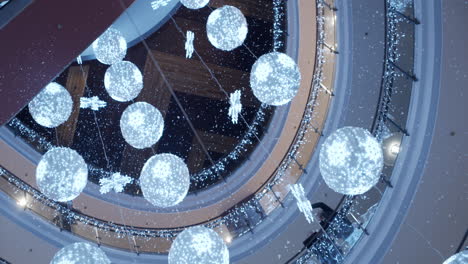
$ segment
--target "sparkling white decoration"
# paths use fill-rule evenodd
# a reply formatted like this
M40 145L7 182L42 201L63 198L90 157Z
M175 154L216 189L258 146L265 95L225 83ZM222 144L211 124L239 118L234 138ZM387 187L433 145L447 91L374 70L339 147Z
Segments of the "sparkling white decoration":
M28 105L29 111L35 121L39 124L45 127L52 128L56 127L67 121L72 112L73 104L72 98L69 93L64 87L57 83L53 82L45 87L36 97L34 97Z
M238 122L238 117L242 110L242 105L240 100L241 96L241 91L239 90L236 91L230 94L230 104L229 111L228 113L231 118L231 120L233 124L237 124Z
M171 207L181 202L186 196L188 192L190 184L190 177L188 168L182 159L172 154L165 153L152 156L145 164L140 175L140 186L144 196L149 202L158 207Z
M304 191L303 186L300 184L290 184L290 189L297 202L297 205L299 209L304 215L309 224L310 223L314 222L313 210L312 206L310 202L307 198Z
M186 58L192 58L193 53L194 51L194 47L193 43L194 39L194 33L191 31L187 31L186 38L185 48L186 52Z
M163 133L164 125L164 120L160 111L150 104L143 102L137 102L127 107L122 114L120 121L120 126L122 134L127 143L136 148L141 149L150 147L160 139Z
M205 7L209 2L209 0L180 0L181 4L190 9L197 9Z
M100 188L100 193L103 194L110 192L113 189L116 193L122 192L125 186L133 181L134 180L130 177L122 175L119 173L113 173L110 178L102 178L99 180Z
M100 100L98 96L94 96L89 98L85 97L81 97L80 100L80 108L87 109L85 108L89 108L92 110L97 111L101 108L103 108L107 106L107 103L104 101Z
M251 87L255 96L263 103L276 106L283 105L291 101L298 91L300 85L301 75L298 67L294 60L284 53L272 52L261 56L254 64L251 71L250 82Z
M114 64L110 67L107 70L104 77L104 85L109 95L115 100L121 102L126 102L132 100L138 96L141 91L143 87L143 79L142 74L138 67L132 63L127 61L122 61Z
M160 8L160 7L164 7L168 5L169 4L171 0L155 0L157 1L152 1L151 4L153 10L156 10Z
M56 253L50 263L51 264L110 264L111 262L104 252L100 248L90 244L82 242L71 244L63 248Z
M327 185L336 192L347 195L357 195L365 193L379 181L381 172L383 167L383 152L380 144L366 129L355 127L344 127L337 130L326 139L321 148L319 158L319 165L320 171Z
M92 47L97 60L104 64L110 65L123 60L126 54L127 50L127 43L121 32L113 28L109 28L97 39L93 42Z
M207 22L207 35L210 42L216 48L226 51L230 51L242 45L248 33L248 27L246 19L240 10L235 7L226 5L213 11L209 16Z
M82 59L81 55L79 55L76 60L77 60L77 63L81 65L82 63Z
M468 262L468 249L463 251L462 251L450 257L450 258L443 262L443 264L467 264Z
M49 198L56 201L63 202L71 201L81 193L85 187L87 183L88 170L85 162L81 156L74 150L64 147L58 147L50 150L43 155L36 169L36 182L41 192Z
M208 228L201 226L197 226L186 229L177 236L170 249L168 259L169 257L169 264L229 264L229 252L227 247L222 238L214 231Z

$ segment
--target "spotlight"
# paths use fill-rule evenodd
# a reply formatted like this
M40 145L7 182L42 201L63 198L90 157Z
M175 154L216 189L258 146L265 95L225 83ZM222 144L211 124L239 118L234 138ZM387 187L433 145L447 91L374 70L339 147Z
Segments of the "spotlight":
M21 207L26 207L27 203L27 199L25 198L21 198L17 201L17 205L19 205Z

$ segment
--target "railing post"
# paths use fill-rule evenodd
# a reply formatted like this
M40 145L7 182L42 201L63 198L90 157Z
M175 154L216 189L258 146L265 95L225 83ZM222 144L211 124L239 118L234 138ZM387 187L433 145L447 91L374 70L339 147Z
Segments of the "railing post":
M397 128L407 136L411 136L410 135L407 131L407 130L398 125L395 121L393 121L391 117L387 116L387 120L388 120Z
M401 72L408 78L412 79L414 81L418 81L417 77L413 74L407 72L394 63L393 61L389 60L388 61L391 65L395 67Z

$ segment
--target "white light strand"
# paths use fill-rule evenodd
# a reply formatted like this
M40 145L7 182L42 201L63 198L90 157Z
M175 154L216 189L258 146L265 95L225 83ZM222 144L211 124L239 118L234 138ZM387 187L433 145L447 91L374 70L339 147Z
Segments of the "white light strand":
M194 50L194 43L193 45L194 39L194 33L191 31L187 31L186 38L185 46L186 54L186 58L192 58L192 57Z
M121 174L117 172L117 173L112 174L110 178L102 178L99 180L100 188L100 192L101 194L105 194L113 190L118 193L122 192L127 184L130 184L133 180L132 178Z
M314 222L313 210L312 206L310 202L307 198L303 187L302 184L298 183L299 184L290 184L290 188L291 192L295 198L298 208L304 215L306 219L309 224Z
M241 97L241 91L239 90L236 91L230 94L230 105L228 114L230 117L233 124L237 124L238 122L238 117L240 114L242 110Z
M107 103L104 101L100 100L98 96L94 96L89 98L85 97L81 97L80 100L80 108L85 109L89 108L90 109L94 111L98 111L101 108L103 108L107 106Z

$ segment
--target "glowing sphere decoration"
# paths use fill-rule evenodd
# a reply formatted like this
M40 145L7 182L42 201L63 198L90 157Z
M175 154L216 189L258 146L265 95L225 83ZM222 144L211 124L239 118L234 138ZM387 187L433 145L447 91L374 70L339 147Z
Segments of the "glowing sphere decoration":
M164 153L166 154L158 154L153 156L145 163L140 175L140 185L144 198L157 207L169 207L179 204L186 196L190 186L190 177L188 168L182 159L172 154Z
M214 231L208 228L201 226L197 226L186 229L177 236L170 249L168 259L169 257L169 264L229 264L229 252L227 247L222 238Z
M137 66L130 62L126 61L122 61L114 64L108 68L105 74L104 79L104 85L109 95L115 100L121 102L126 102L132 100L138 96L141 91L143 87L143 77L141 72Z
M58 147L50 150L43 155L36 169L36 182L41 192L49 198L56 201L63 202L71 201L81 193L87 184L88 171L86 163L80 155L75 151L69 148L63 147Z
M127 50L127 43L121 32L113 28L109 28L97 39L93 42L92 47L97 60L104 64L110 65L122 61L126 54Z
M450 257L450 258L443 262L443 264L464 264L468 263L468 250L464 250Z
M181 4L190 9L199 9L205 7L209 2L209 0L180 0Z
M104 252L98 247L87 243L81 242L71 244L63 248L56 253L50 263L51 264L110 264L111 262Z
M145 102L137 102L127 107L122 114L120 121L120 126L122 134L126 142L137 149L141 149L150 147L160 139L163 133L164 125L164 120L162 115L159 110L152 106L152 105Z
M355 127L344 127L337 130L326 139L321 148L319 156L319 165L320 171L327 185L336 192L347 195L357 195L365 193L379 181L381 172L383 167L383 154L381 145L366 129Z
M295 95L296 95L300 85L301 75L298 67L294 60L284 53L272 52L261 56L254 64L251 71L250 80L250 84L254 94L259 101L266 104L276 106L283 105L291 101Z
M235 7L226 5L213 11L209 16L207 22L207 35L210 42L216 48L226 51L230 51L242 45L246 38L248 31L248 27L246 19L240 10Z
M73 104L72 97L66 89L58 83L52 82L47 85L37 96L32 99L28 106L29 111L35 121L42 126L50 128L55 128L68 120L72 112Z

